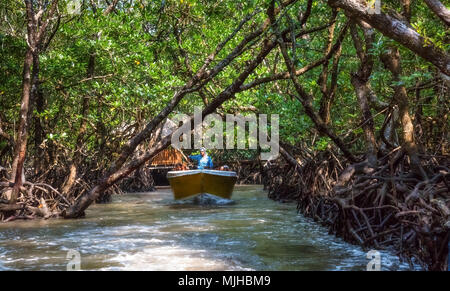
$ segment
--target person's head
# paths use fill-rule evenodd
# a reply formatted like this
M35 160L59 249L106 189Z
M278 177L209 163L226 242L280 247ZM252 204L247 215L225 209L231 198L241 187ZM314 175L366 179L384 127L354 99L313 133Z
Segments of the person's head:
M206 149L203 147L201 147L200 150L200 154L203 156L207 155L206 154Z

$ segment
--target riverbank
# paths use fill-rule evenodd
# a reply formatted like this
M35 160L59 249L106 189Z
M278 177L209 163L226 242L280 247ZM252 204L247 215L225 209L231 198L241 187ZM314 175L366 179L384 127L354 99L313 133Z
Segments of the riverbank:
M429 180L424 182L411 177L405 177L404 171L392 171L393 166L386 165L375 170L371 173L355 174L355 170L351 173L352 165L341 162L333 152L321 152L295 166L281 159L267 165L265 169L265 184L268 189L270 198L279 201L295 201L299 212L326 227L329 232L347 241L367 248L390 249L412 265L419 264L429 270L447 270L450 201L448 195L450 177L445 160L437 161L435 166L431 161L426 167L429 172L435 171ZM394 158L401 169L407 169L406 159L399 153Z

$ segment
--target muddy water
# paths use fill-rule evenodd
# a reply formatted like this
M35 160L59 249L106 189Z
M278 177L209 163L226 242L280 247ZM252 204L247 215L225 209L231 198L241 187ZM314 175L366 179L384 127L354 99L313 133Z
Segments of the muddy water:
M234 205L195 205L192 200L179 202L173 201L170 189L161 189L156 192L115 196L113 203L93 206L88 209L87 218L78 220L24 221L0 224L0 270L65 270L74 262L72 254L76 251L80 254L80 268L86 270L365 270L369 262L366 251L327 234L326 229L296 213L295 204L283 204L269 200L261 186L237 186L233 195ZM396 257L387 252L381 252L381 270L409 269L406 264L401 264Z

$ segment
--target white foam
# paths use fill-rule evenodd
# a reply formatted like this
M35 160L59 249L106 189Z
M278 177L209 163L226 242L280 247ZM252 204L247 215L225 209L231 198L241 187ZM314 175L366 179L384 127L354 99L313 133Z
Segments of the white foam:
M181 271L196 270L200 271L223 270L230 270L231 268L224 262L207 256L208 252L206 250L185 248L178 246L150 246L148 248L136 253L122 252L110 260L122 265L122 267L115 267L105 268L102 270L112 270L116 269L123 270L150 270L159 271L163 270L172 271Z

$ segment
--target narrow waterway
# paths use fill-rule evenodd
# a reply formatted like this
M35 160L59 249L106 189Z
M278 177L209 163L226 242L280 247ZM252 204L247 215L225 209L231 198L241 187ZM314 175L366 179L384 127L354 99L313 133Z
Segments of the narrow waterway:
M0 224L0 270L65 270L73 257L66 255L79 251L82 270L365 270L369 260L365 251L328 234L326 229L308 219L296 214L295 204L283 204L270 200L261 186L236 186L233 196L234 205L203 206L194 204L191 200L179 202L173 200L170 189L161 189L156 192L115 196L112 203L89 207L86 219L72 220L23 221ZM407 264L400 264L397 257L387 252L381 252L381 270L409 269Z

